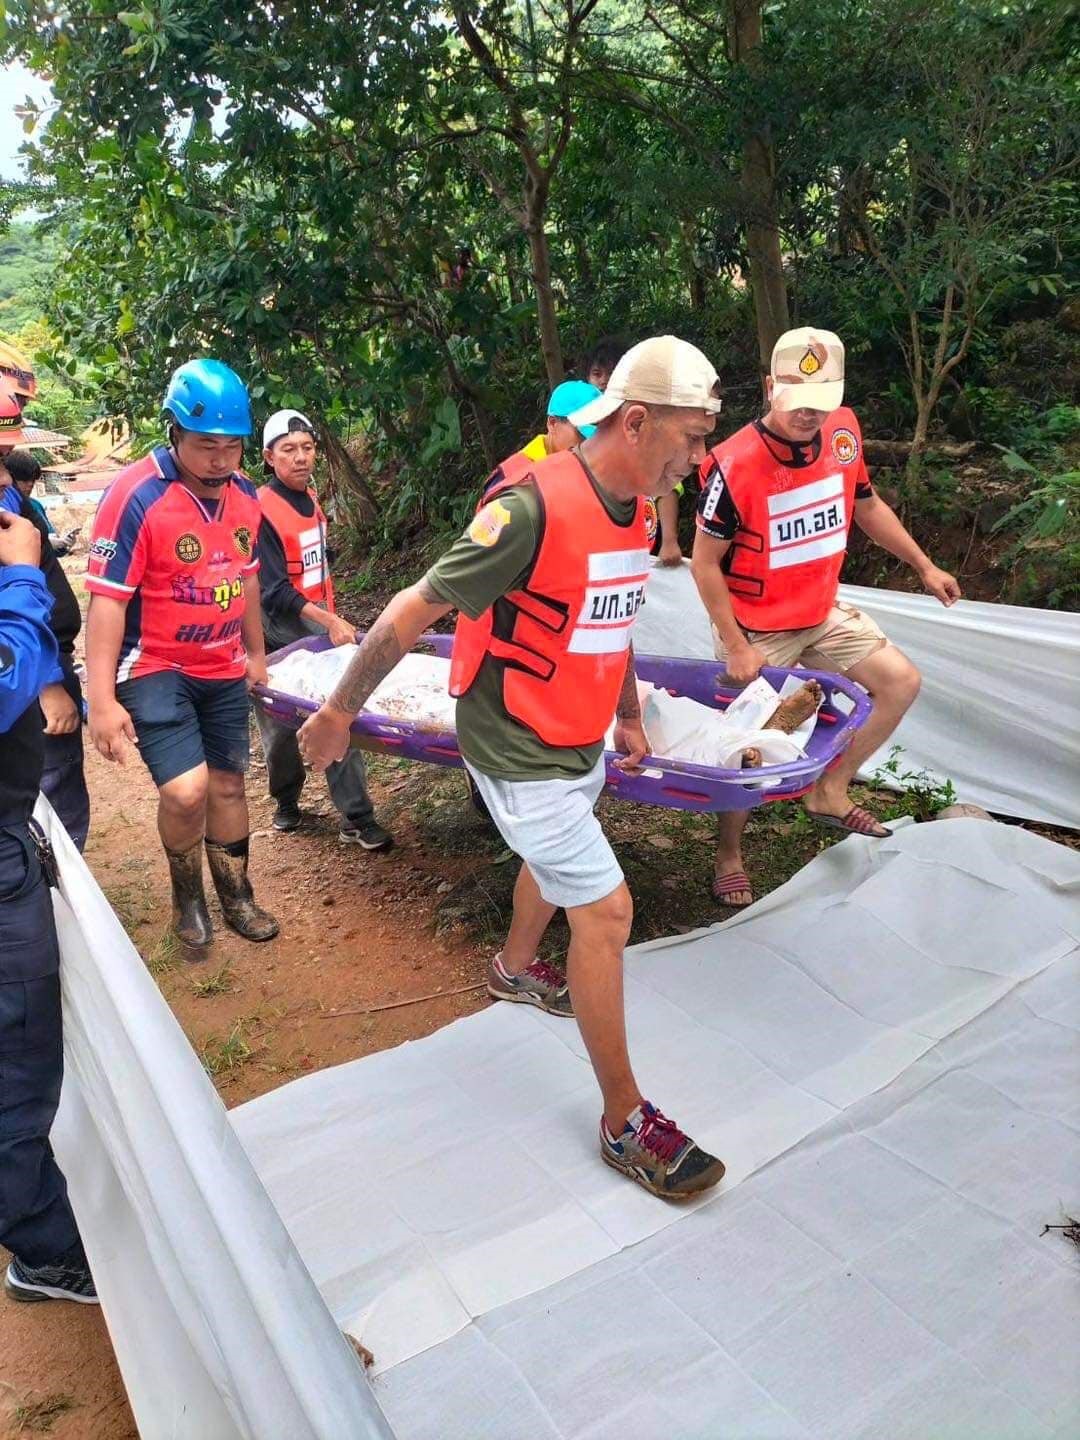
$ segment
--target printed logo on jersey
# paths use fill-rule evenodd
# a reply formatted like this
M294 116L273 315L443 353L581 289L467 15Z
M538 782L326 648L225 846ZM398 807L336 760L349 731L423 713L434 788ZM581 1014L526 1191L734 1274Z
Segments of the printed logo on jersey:
M193 575L183 575L172 579L172 598L175 603L194 605L217 605L223 612L228 610L235 600L242 599L245 592L243 576L237 576L231 580L225 579L211 586L196 585Z
M701 509L701 518L707 522L714 519L719 503L725 492L725 478L719 463L714 470L708 484L706 494Z
M118 544L115 539L100 537L94 540L89 552L91 557L110 562L117 554Z
M252 554L252 536L251 531L247 526L236 527L233 533L234 545L238 554L243 558L248 559Z
M475 516L467 531L469 539L475 544L485 548L490 548L496 544L503 530L511 521L510 511L497 499L483 507Z
M859 453L859 446L858 439L853 431L845 427L839 427L834 432L831 439L832 452L837 461L844 465L852 464L857 460Z
M203 547L197 536L189 532L181 535L177 540L174 549L177 557L183 564L194 564L202 557Z
M769 497L769 569L777 569L805 563L847 549L847 523L843 476L838 473L804 486Z
M644 516L646 531L646 538L650 548L655 541L659 526L657 506L653 498L649 497L645 499Z

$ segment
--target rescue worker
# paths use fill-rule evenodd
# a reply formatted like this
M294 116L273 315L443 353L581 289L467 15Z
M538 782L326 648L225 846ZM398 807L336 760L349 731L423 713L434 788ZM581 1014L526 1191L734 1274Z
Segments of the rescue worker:
M844 404L844 346L835 333L804 327L783 334L775 345L767 384L768 412L713 448L701 468L692 571L713 627L716 652L736 684L750 683L764 665L787 668L799 665L847 675L870 692L875 709L838 763L826 771L802 801L812 820L823 827L879 838L890 833L867 810L852 803L847 790L861 764L889 738L919 692L920 673L870 618L836 597L852 521L879 546L913 567L927 591L948 607L961 596L960 586L952 575L932 563L869 481L858 420ZM743 908L754 900L740 848L748 811L721 812L713 895L730 908Z
M567 418L574 412L582 408L600 395L599 388L582 381L570 380L557 385L549 397L545 430L500 464L485 483L484 491L503 481L511 483L531 471L537 462L551 455L574 448L595 432L595 426L585 425L581 431Z
M42 472L41 464L27 450L15 450L7 458L7 467L13 483L25 502L24 513L39 527L44 525L52 551L59 558L70 553L82 527L73 527L62 535L55 528L45 508L33 493Z
M38 699L44 719L44 762L40 787L81 853L86 843L90 820L90 800L85 778L82 730L82 690L74 659L74 646L82 625L81 609L50 542L48 528L34 510L18 480L41 470L29 452L14 447L26 438L21 428L21 404L37 387L24 362L14 382L10 374L0 374L0 509L8 509L33 523L41 538L39 565L53 601L48 623L59 650L57 675L41 689ZM8 410L19 406L20 429L3 424L5 389L9 398ZM19 353L0 346L0 362Z
M325 633L335 646L354 643L356 627L337 613L327 547L327 521L311 483L317 453L314 427L308 417L295 410L279 410L268 419L263 430L263 454L270 481L257 491L263 519L259 534L260 580L263 626L270 652L310 635ZM267 766L269 789L277 807L271 823L277 831L294 831L301 823L299 800L306 774L294 731L277 723L261 705L253 705ZM351 749L343 761L327 770L327 787L341 817L339 840L374 852L391 848L394 838L377 822L367 789L363 758L359 750Z
M175 934L193 951L202 952L213 936L202 879L202 844L226 922L247 940L265 941L279 933L276 920L255 903L248 875L249 823L243 778L249 761L248 688L267 678L259 599L257 539L262 516L252 483L240 471L244 437L251 433L250 403L243 381L220 360L200 359L181 365L171 377L163 403L169 442L119 472L102 499L93 525L87 582L91 597L86 629L90 737L104 758L123 764L134 741L159 791L158 826L170 867Z
M43 760L41 691L57 674L57 645L47 620L54 604L39 566L41 537L29 520L0 511L0 733L4 762L0 769L0 1243L13 1254L5 1276L5 1292L16 1301L66 1300L96 1304L96 1292L65 1185L48 1138L59 1100L63 1066L59 952L47 872L52 855L31 818L40 783Z
M683 558L678 539L679 502L685 490L681 481L671 493L656 497L646 497L646 522L650 554L656 557L662 567L675 567L682 563ZM616 337L606 337L599 341L586 362L587 382L601 391L605 390L615 365L628 346Z
M575 427L598 426L582 446L544 459L524 478L494 487L464 534L419 583L396 595L373 625L336 691L300 731L301 750L319 770L345 754L351 722L362 702L428 628L455 608L460 611L451 666L458 747L505 841L524 861L515 889L513 921L506 944L488 968L488 989L498 998L539 1007L554 1016L575 1015L602 1093L601 1159L654 1194L678 1200L717 1184L725 1167L645 1099L633 1074L626 1043L621 964L633 914L629 890L593 808L605 780L604 736L614 716L623 769L636 766L648 750L639 710L630 637L648 576L643 497L665 493L701 459L720 404L716 372L701 352L672 336L646 340L622 357L606 393L569 418ZM537 957L539 942L557 907L565 907L571 931L567 978Z

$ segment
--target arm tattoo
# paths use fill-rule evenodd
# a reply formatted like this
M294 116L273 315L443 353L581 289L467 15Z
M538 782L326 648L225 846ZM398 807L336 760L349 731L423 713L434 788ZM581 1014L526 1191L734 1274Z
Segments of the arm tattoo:
M327 703L335 709L353 717L380 682L392 671L403 655L393 622L384 614L376 620Z
M616 708L616 715L621 720L640 720L641 714L637 691L633 648L631 643L628 647L626 668L621 689Z

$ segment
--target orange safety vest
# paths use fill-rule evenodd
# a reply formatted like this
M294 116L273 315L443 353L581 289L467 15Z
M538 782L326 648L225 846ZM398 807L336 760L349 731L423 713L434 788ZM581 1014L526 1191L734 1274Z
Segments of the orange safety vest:
M861 431L853 411L843 407L829 415L822 427L820 454L811 465L795 468L781 464L753 424L748 424L710 451L699 473L704 490L715 482L727 489L740 517L740 526L723 561L735 617L746 630L772 631L810 628L823 622L834 604L852 521L857 480L864 474Z
M470 689L486 656L500 661L506 712L554 747L583 747L601 740L611 722L625 675L631 627L643 601L649 570L643 499L638 500L632 522L624 526L612 521L576 455L563 451L533 465L524 483L536 485L543 512L542 536L526 586L503 597L513 612L509 627L495 634L493 606L475 621L459 614L452 655L450 693L458 698ZM488 489L477 515L487 518L489 532L498 538L498 495L517 481L504 480Z
M481 493L481 506L498 489L506 485L519 483L534 470L540 461L532 458L526 454L524 450L520 450L501 462L485 481Z
M314 491L308 487L306 492L314 504L314 514L310 517L301 516L287 501L268 485L263 485L257 491L263 514L280 537L284 551L287 574L294 587L309 601L335 614L334 594L326 552L327 521Z

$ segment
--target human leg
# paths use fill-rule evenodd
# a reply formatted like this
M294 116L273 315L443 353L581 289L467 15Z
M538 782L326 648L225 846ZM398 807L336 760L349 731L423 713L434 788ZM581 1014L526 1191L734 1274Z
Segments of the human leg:
M277 805L279 814L288 816L296 810L305 781L306 773L299 750L296 732L276 721L260 703L255 702L252 708L266 763L269 793Z

